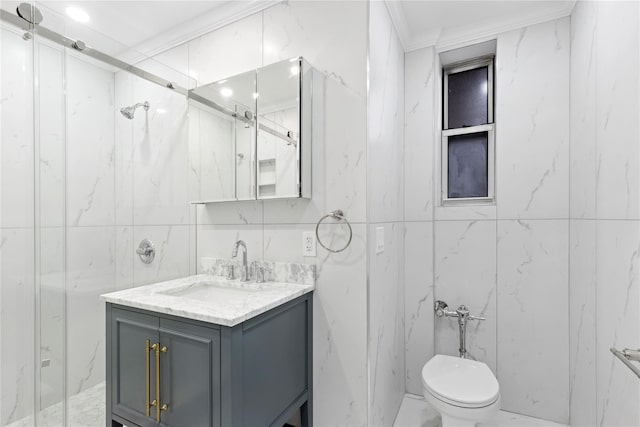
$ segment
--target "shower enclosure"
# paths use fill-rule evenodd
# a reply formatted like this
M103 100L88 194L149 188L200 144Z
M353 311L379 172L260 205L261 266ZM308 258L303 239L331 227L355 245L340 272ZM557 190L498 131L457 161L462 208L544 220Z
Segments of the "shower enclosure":
M159 152L170 150L172 140L185 140L187 103L183 95L123 70L119 62L103 62L81 51L89 46L112 57L134 57L130 48L73 23L43 4L34 3L44 16L40 25L30 25L16 14L17 2L2 1L1 54L0 245L0 426L31 426L104 425L104 376L105 372L104 311L99 294L155 280L164 275L187 275L190 267L188 257L169 273L159 271L157 266L137 265L135 251L138 241L153 234L180 233L189 239L189 204L175 203L175 222L157 218L156 211L170 209L161 203L163 190L186 194L186 189L170 187L176 179L160 161ZM135 63L188 85L188 78L138 55ZM86 41L69 48L58 35ZM160 116L171 113L171 124ZM174 161L183 163L186 176L186 157Z

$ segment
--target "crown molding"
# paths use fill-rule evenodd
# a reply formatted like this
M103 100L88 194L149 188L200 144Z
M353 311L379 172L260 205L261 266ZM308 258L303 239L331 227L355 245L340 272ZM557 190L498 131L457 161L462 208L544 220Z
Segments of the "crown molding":
M228 0L223 2L218 6L203 14L187 22L183 22L168 30L131 48L128 52L124 52L122 56L135 63L162 53L166 51L237 21L281 3L287 0L250 0L238 1Z
M569 16L572 12L576 2L575 1L567 2L563 7L557 10L538 14L506 20L498 24L491 24L479 25L475 27L469 27L446 33L436 41L435 46L437 51L442 51L454 49L465 46L469 44L476 43L496 38L498 34L530 26L563 18Z
M408 25L406 21L404 11L402 7L400 2L391 0L383 0L386 6L392 22L394 26L403 48L406 52L406 45L411 42L411 37Z
M480 42L494 38L501 33L569 16L573 10L576 0L567 1L561 8L551 11L503 20L497 23L474 25L458 29L435 28L420 34L411 34L401 3L396 0L384 0L405 53L427 47L435 47L438 51L442 51L462 47L471 43Z

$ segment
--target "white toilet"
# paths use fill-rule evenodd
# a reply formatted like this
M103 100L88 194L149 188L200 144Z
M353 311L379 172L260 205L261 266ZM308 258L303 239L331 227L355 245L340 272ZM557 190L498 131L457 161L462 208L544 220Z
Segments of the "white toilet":
M442 421L442 427L474 427L478 423L490 420L500 410L500 401L499 384L493 373L485 363L446 355L436 355L424 365L422 371L423 393L426 400L441 415Z

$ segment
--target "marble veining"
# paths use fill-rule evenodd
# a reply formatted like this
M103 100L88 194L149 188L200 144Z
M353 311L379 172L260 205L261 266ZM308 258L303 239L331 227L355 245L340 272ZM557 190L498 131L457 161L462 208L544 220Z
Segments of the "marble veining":
M271 282L277 282L294 283L313 286L316 278L316 266L311 264L276 262L272 261L257 260L252 262L249 268L249 278L255 280L258 268L262 268L264 272L264 279ZM200 271L206 274L225 277L228 271L229 266L232 264L237 272L243 263L239 260L232 260L204 257L200 261Z
M219 276L205 275L187 277L101 295L101 300L106 302L153 311L230 327L238 324L314 290L314 285L279 282L273 282L261 283L249 282L244 283L237 280L229 280ZM230 294L221 298L195 298L184 295L187 290L195 286L214 287L219 290L222 295Z

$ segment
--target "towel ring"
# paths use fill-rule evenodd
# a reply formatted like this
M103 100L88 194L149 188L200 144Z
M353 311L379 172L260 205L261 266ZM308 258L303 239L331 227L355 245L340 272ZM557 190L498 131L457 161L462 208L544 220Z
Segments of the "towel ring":
M316 226L316 235L317 241L322 247L330 252L334 253L338 253L343 251L347 249L351 243L353 235L352 227L349 222L344 215L343 210L335 210L321 217ZM349 229L349 238L345 246L339 249L332 249L324 245L321 240L319 234L319 227L324 220L330 217L338 221L345 221Z

